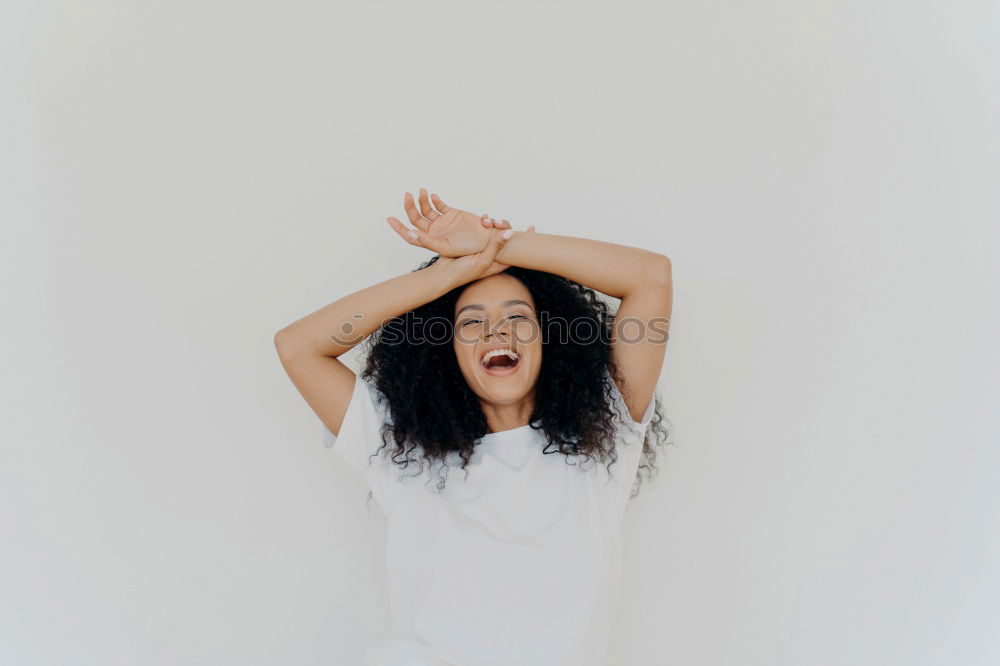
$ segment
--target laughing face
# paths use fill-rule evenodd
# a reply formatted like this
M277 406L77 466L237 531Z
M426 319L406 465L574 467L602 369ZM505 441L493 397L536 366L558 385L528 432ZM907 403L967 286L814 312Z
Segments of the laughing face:
M512 276L500 273L471 283L461 294L455 306L454 349L462 373L469 386L482 401L490 405L518 405L528 399L538 377L541 364L542 348L538 317L534 300L525 285Z

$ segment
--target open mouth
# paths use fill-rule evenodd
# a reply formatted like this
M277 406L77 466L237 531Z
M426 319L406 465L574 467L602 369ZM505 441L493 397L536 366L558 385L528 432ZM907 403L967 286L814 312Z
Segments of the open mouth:
M520 355L511 349L507 348L489 350L480 358L480 363L484 370L490 374L499 375L505 375L513 373L516 369L520 360Z

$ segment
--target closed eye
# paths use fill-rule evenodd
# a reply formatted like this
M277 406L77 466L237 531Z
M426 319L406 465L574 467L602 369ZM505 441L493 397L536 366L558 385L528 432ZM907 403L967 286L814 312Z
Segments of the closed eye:
M478 319L465 319L461 324L462 328L468 324L473 323L479 323L482 321ZM518 314L513 314L509 316L508 315L508 319L514 319L518 318L525 319L529 319L528 315Z

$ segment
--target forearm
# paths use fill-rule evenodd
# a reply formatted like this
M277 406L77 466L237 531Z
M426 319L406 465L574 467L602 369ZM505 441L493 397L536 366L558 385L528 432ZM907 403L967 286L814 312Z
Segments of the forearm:
M347 295L288 325L275 335L275 344L280 354L286 356L309 354L336 357L350 350L387 321L427 303L445 294L455 286L434 264L426 268L397 276Z
M608 242L569 236L515 231L496 257L497 262L556 274L613 297L621 299L652 283L661 284L669 279L669 259L664 255L647 250Z

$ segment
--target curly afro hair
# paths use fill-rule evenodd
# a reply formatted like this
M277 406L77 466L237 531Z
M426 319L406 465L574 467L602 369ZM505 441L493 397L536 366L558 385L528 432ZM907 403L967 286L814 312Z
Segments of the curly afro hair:
M441 463L438 488L444 488L447 476L447 458L456 454L461 460L461 469L465 471L477 442L489 429L478 398L463 377L451 343L454 332L454 306L466 285L462 285L434 300L386 322L366 339L366 362L360 374L386 396L391 419L382 429L383 449L390 447L390 460L404 469L412 463ZM597 292L578 283L550 273L510 265L503 273L521 281L533 296L539 317L550 321L542 326L542 361L535 389L535 403L529 426L543 431L547 441L543 454L561 453L572 459L606 461L609 474L616 459L613 396L603 371L620 380L620 375L611 355L611 332L615 316ZM644 477L651 478L656 470L657 446L669 443L669 433L658 396L654 395L655 409L643 446L642 458L629 500L637 496ZM587 335L570 337L566 322L571 322L574 333L584 329ZM414 270L426 269L441 257L435 256Z

